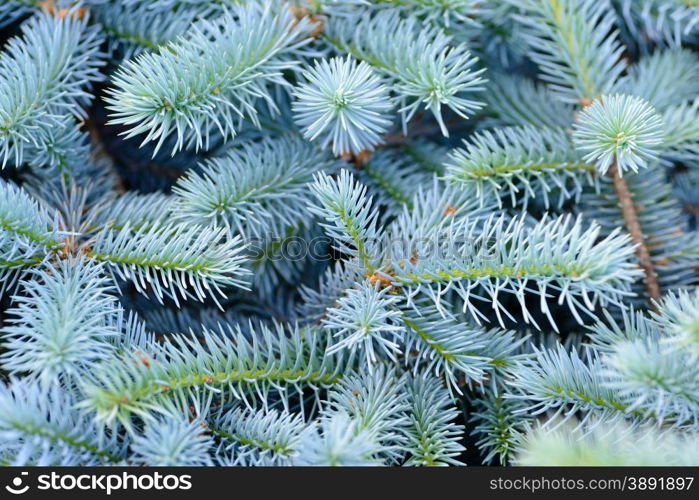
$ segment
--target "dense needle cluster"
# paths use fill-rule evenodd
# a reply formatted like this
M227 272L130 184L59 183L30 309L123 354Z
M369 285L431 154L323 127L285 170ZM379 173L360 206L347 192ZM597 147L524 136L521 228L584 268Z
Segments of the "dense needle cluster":
M699 2L671 0L5 0L0 6L0 461L5 465L179 465L218 466L357 465L699 465Z

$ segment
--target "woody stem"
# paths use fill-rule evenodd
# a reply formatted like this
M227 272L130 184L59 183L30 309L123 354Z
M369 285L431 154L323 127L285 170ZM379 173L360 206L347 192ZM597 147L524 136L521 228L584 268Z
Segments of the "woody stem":
M619 202L625 224L632 240L636 247L635 252L639 260L640 266L644 273L645 277L644 282L645 288L649 298L655 301L659 300L661 294L657 278L645 238L642 231L638 217L637 209L634 205L629 188L627 183L619 173L616 163L613 163L609 170L609 174L612 178L615 192Z

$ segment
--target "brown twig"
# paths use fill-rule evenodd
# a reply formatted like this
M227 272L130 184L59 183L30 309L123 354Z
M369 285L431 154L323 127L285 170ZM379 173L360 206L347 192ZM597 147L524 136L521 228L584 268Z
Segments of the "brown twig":
M630 191L626 182L619 173L616 164L612 164L609 170L609 174L612 178L615 192L619 201L624 221L632 241L636 246L635 252L640 262L640 266L645 275L644 284L649 297L653 301L658 301L661 295L656 273L651 258L639 221L636 207L634 206ZM652 306L655 310L655 305L653 302Z
M430 123L425 123L427 124L409 126L407 136L403 134L401 130L385 135L384 138L384 144L382 145L389 146L402 145L411 142L416 137L421 137L427 135L440 133L440 129L438 125ZM448 127L457 124L460 120L452 119L454 120L447 120L444 124Z
M433 134L441 134L441 130L438 124L433 122L421 123L420 122L424 116L424 112L418 112L409 123L407 129L407 136L400 130L386 134L382 146L391 146L402 145L410 142L416 137L421 137ZM444 121L447 128L466 122L462 117L453 117Z
M696 217L699 217L699 206L695 205L691 203L684 203L683 206L684 211Z

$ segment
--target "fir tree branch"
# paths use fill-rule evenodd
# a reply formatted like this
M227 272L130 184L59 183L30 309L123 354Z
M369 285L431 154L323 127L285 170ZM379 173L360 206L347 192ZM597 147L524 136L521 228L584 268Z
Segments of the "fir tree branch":
M224 139L232 137L237 133L239 120L245 116L258 125L256 102L263 99L271 109L275 108L269 89L272 84L289 85L282 77L282 70L295 70L299 63L288 56L302 56L301 48L310 41L309 34L310 28L307 19L296 21L286 9L277 10L274 4L262 6L252 2L246 6L229 11L215 20L202 20L190 29L187 37L160 48L158 52L143 54L133 61L127 61L115 78L116 87L110 90L107 101L112 112L112 123L127 125L126 138L145 133L144 143L156 140L156 153L170 134L176 135L173 154L188 144L199 149L208 147L212 133L218 132Z
M9 163L0 180L0 379L0 464L11 466L421 466L471 464L699 464L699 202L699 0L0 0L0 164ZM103 90L92 85L104 76L110 80Z
M101 439L90 414L84 414L76 410L74 397L56 385L42 389L37 383L22 379L9 379L10 385L0 384L0 442L2 446L0 457L11 465L100 465L119 462L123 457L123 452L116 439L103 434Z
M302 415L286 411L268 410L252 410L248 408L237 407L216 417L211 427L213 434L225 442L229 448L235 448L238 453L245 452L253 454L259 459L264 459L271 464L282 465L290 465L291 461L298 452L303 433L308 429Z
M219 326L220 332L204 330L202 343L196 337L185 335L169 337L162 345L154 344L149 347L150 353L138 350L96 367L92 378L83 382L84 401L80 405L95 411L97 421L110 425L119 422L129 429L133 428L131 418L157 409L162 398L177 398L195 391L212 390L234 399L253 400L266 390L298 387L302 385L317 391L340 381L347 368L348 360L342 356L324 357L328 339L311 329L292 327L287 333L283 325L277 324L271 329L263 325L252 329L250 334L244 333L239 326Z

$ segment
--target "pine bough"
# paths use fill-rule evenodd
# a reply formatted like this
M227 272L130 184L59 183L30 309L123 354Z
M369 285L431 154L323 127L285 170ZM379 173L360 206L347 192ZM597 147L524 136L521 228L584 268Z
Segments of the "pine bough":
M0 461L7 465L183 465L214 466L531 464L536 465L699 465L699 235L699 110L696 44L699 6L669 0L335 1L13 0L0 5L0 25L6 32L0 53L0 352Z

